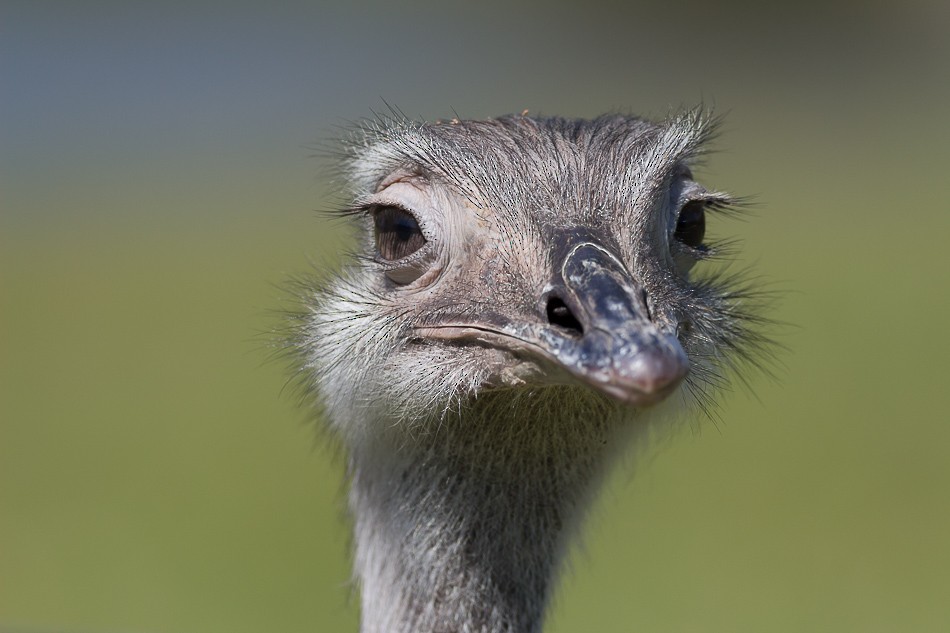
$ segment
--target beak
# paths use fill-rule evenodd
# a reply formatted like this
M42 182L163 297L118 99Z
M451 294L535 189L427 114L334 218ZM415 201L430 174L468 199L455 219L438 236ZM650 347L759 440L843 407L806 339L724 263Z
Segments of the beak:
M540 345L552 359L578 379L603 392L628 404L645 405L657 402L674 390L687 374L689 362L676 336L662 332L651 319L645 291L616 256L595 242L585 241L567 246L559 277L542 297L550 326L537 330Z
M541 319L516 318L488 309L473 315L439 313L415 325L415 333L421 340L434 339L456 344L465 341L476 341L485 346L507 349L522 356L539 358L555 365L572 377L622 402L636 406L654 404L670 394L686 376L690 364L675 335L662 332L651 318L644 289L618 258L596 242L566 232L559 245L561 266L540 298Z

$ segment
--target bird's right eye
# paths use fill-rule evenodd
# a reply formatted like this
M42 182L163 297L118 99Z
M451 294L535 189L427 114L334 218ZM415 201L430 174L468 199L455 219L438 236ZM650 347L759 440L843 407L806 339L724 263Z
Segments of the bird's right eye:
M425 245L426 240L415 217L409 212L397 206L381 206L374 209L375 237L378 255L383 260L389 262L396 262L404 259L416 252Z

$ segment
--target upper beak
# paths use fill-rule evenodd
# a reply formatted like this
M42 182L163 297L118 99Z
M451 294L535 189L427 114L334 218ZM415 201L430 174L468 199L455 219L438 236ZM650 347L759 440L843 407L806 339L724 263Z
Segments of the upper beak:
M552 319L548 309L548 317L552 325L539 331L539 342L556 362L580 380L624 402L639 405L651 404L665 397L684 379L689 367L688 359L675 335L661 332L651 318L644 290L619 260L605 248L592 241L571 244L563 260L559 277L546 294L547 306L554 300L562 302L574 317L573 328L558 327L558 319Z

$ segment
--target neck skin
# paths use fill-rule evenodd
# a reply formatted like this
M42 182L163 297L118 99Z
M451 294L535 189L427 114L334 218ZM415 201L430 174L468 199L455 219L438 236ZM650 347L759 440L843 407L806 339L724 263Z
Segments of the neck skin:
M537 393L513 410L510 395L504 400L482 395L469 409L411 432L388 420L377 420L370 426L388 433L350 451L350 507L355 523L355 571L362 587L362 633L539 632L554 578L568 543L609 460L635 431L645 426L599 396L594 398L563 389ZM570 412L587 410L582 418Z

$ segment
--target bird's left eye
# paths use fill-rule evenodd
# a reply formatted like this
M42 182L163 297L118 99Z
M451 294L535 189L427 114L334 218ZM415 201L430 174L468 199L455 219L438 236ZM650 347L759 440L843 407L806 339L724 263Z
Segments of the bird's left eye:
M696 249L701 248L705 234L705 202L701 200L692 200L683 205L679 213L674 234L674 238L686 246Z
M418 223L414 216L404 209L394 206L380 206L374 210L375 234L377 250L381 259L390 262L394 262L402 260L419 250L426 242Z

